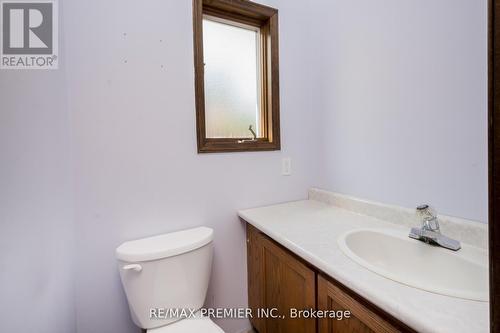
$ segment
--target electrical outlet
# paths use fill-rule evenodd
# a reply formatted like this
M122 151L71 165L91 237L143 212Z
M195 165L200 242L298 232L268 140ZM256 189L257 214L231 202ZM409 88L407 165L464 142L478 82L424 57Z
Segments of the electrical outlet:
M288 157L282 159L282 175L287 176L291 175L292 173L291 160L292 159Z

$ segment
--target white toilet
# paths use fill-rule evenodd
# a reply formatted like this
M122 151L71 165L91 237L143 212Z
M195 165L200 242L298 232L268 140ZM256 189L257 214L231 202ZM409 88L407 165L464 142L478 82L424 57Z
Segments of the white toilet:
M213 249L213 230L206 227L200 227L147 238L125 242L116 249L116 256L118 260L121 279L127 298L132 318L135 324L151 333L223 333L223 330L207 317L202 317L197 310L195 319L188 316L181 316L173 317L167 314L169 309L199 310L202 306L205 299L211 272Z

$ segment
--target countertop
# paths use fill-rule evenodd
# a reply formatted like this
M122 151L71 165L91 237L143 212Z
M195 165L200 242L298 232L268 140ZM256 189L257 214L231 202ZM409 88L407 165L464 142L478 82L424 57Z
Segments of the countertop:
M453 333L465 332L470 333L489 332L489 304L485 302L472 301L435 294L401 284L380 276L359 265L347 257L337 245L337 240L340 235L350 230L358 228L384 228L401 229L407 232L407 228L325 203L313 200L305 200L239 211L240 217L294 253L399 320L419 332L440 333L448 332ZM439 272L429 272L429 274L439 274Z

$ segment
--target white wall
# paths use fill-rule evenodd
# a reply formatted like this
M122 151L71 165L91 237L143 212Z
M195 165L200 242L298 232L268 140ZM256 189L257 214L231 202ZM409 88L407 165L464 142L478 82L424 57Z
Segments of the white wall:
M0 291L0 332L72 333L76 331L75 317L73 261L74 257L74 229L72 205L72 186L71 181L69 117L66 99L65 63L63 58L59 70L50 71L40 70L0 70Z
M79 332L119 333L138 332L130 319L114 255L114 249L123 241L204 224L215 228L215 256L209 302L215 297L215 306L234 307L246 306L246 245L243 226L236 216L237 209L306 198L309 186L320 186L318 136L320 107L314 84L317 72L308 68L310 54L301 50L309 47L308 17L304 15L301 3L286 1L273 2L280 10L281 123L283 150L278 152L266 152L199 155L196 150L192 34L192 2L175 0L122 1L75 0L66 3L65 19L67 24L70 102L73 119L76 177L77 291L77 324ZM226 320L218 323L229 333L238 331L248 325L246 321ZM281 176L281 159L284 155L292 158L293 176Z
M324 78L320 85L324 91L325 110L323 123L326 181L325 188L378 201L412 207L423 202L431 203L442 213L487 222L487 1L453 0L414 0L410 1L388 0L337 0L322 2L325 26L318 26L324 41Z

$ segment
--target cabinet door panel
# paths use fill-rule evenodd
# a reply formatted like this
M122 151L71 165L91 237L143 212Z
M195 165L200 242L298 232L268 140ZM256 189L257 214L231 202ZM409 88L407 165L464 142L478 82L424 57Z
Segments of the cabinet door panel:
M294 318L290 318L290 309L293 308L301 310L306 309L315 309L315 273L299 261L269 240L264 238L262 242L264 250L265 278L266 283L265 290L265 303L268 308L276 307L279 313L284 318L272 318L267 321L267 333L315 333L316 329L316 319Z
M248 247L248 265L249 305L256 315L256 308L277 308L279 313L284 318L252 318L251 322L259 333L316 333L316 319L289 318L290 308L301 309L315 309L315 272L310 269L286 251L248 224L247 230ZM260 290L250 290L256 288Z
M349 319L345 318L341 320L333 319L319 319L319 333L390 333L401 332L399 330L354 299L335 285L319 274L318 279L318 309L323 310L348 310L352 313Z

